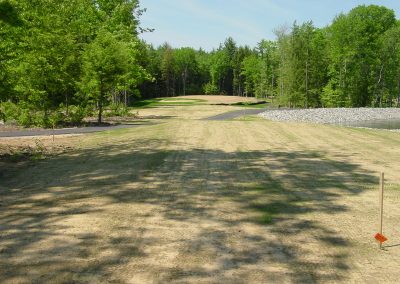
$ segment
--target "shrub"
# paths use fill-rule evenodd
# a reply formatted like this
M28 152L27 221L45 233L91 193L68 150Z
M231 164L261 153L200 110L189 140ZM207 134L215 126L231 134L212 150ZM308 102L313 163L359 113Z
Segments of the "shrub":
M25 127L35 126L38 127L52 127L52 123L50 119L50 115L43 111L34 111L28 108L21 108L21 112L17 120L18 124Z
M219 91L217 87L216 85L215 87L215 85L211 83L208 83L203 86L203 90L206 95L218 95Z
M128 116L129 112L128 108L124 105L122 104L112 104L111 103L110 108L106 113L105 111L105 116L109 117L118 116Z
M33 120L29 110L25 108L21 108L19 112L19 114L15 121L17 121L19 125L26 126L30 126L33 124Z
M19 106L9 101L5 101L7 102L2 102L0 105L0 119L1 119L5 122L13 121L17 121L17 120L20 115L21 110Z
M58 109L51 111L46 112L42 110L34 110L24 103L17 104L10 102L4 102L0 104L0 119L4 120L4 122L15 122L19 125L26 127L34 126L43 127L51 127L66 124L71 124L75 125L81 123L83 119L89 111L85 108L80 106L70 106L69 109L68 115L67 117L65 108L61 105Z
M71 105L68 110L68 114L65 119L65 120L71 124L77 124L81 123L84 118L89 114L89 110L87 108L80 106Z
M66 121L66 117L64 113L60 110L62 109L58 109L50 114L48 118L48 122L50 127L55 126L62 124Z

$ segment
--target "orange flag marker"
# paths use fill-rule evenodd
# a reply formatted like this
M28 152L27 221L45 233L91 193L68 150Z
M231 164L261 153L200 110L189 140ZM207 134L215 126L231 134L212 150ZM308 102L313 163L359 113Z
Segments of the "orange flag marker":
M379 233L378 232L375 236L375 238L378 242L382 244L383 243L388 240L385 236Z

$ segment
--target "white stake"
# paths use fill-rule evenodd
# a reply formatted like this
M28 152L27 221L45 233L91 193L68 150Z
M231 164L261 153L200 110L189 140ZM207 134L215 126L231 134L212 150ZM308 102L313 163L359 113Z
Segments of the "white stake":
M383 203L384 185L384 172L381 172L380 177L380 190L379 199L380 205L379 222L379 232L382 236L383 234ZM382 248L382 243L379 243L379 248L383 249Z

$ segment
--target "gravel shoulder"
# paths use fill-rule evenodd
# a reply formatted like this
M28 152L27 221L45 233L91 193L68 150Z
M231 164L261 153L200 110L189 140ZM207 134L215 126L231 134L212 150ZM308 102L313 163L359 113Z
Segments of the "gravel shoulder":
M376 120L385 120L400 119L400 108L320 108L318 109L301 109L279 110L269 110L260 114L261 117L275 121L285 121L308 122L327 124L337 124L353 122Z

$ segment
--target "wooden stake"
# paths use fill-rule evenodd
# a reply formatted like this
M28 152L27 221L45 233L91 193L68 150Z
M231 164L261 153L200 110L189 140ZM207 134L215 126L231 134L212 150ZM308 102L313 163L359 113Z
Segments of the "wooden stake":
M55 125L53 122L52 140L52 152L54 153L55 152L54 150L55 146L54 148L55 136Z
M383 204L384 186L384 172L381 172L380 177L380 187L379 202L380 206L379 219L379 232L382 236L383 232ZM379 243L379 248L382 249L382 243Z

